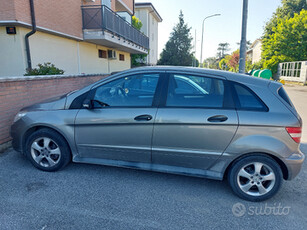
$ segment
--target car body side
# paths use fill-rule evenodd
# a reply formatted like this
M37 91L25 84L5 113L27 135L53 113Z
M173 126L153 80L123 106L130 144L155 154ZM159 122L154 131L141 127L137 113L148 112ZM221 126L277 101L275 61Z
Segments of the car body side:
M163 171L196 176L218 179L223 179L229 166L237 159L252 153L261 153L269 155L279 163L284 175L284 179L290 180L296 176L300 169L300 165L304 159L304 155L300 152L298 143L294 142L286 131L285 127L301 127L301 121L296 111L284 103L278 96L278 90L282 84L270 81L242 75L223 72L206 70L202 71L191 69L185 69L169 68L161 69L149 68L143 69L138 69L116 74L84 88L55 101L54 109L45 110L43 102L40 107L29 109L29 113L12 125L11 134L13 138L13 146L16 151L24 152L25 142L27 136L32 132L43 127L47 127L56 131L66 139L71 151L73 162L83 162L117 166L136 167L142 169L147 169L157 171ZM157 164L155 168L151 163L137 164L127 164L127 162L103 161L85 160L79 157L78 149L75 138L75 119L80 109L69 109L75 98L85 94L92 89L102 84L130 74L134 74L143 73L144 69L147 73L156 72L163 73L180 71L180 73L192 74L220 79L224 79L229 82L242 83L253 91L264 103L270 109L266 112L262 111L239 110L233 109L237 116L238 124L229 144L221 154L217 156L213 163L205 169L199 170L190 170L183 167L166 167ZM46 102L49 107L53 102Z

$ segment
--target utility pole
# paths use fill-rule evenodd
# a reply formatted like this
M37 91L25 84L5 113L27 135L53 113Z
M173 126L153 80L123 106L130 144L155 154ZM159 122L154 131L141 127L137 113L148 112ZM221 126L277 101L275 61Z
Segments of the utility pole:
M195 49L194 61L195 65L193 66L197 67L196 64L197 64L196 57L196 39L197 41L196 34L196 28L195 31L195 38L194 51Z
M239 68L239 73L245 73L245 69L246 53L246 42L247 42L246 38L247 24L248 6L248 0L243 0L243 4L242 21L241 39L240 46L240 51Z

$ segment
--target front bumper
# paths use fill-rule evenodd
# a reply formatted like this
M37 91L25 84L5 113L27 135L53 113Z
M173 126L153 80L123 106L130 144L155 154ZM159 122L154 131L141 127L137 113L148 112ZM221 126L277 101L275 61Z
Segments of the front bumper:
M23 152L22 139L22 133L23 129L21 123L21 119L11 125L10 134L12 138L12 146L15 151L19 152Z
M305 158L304 152L303 154L299 149L298 152L296 152L292 154L287 158L284 159L284 163L286 164L288 171L288 176L287 180L291 180L295 178L299 173L300 171Z

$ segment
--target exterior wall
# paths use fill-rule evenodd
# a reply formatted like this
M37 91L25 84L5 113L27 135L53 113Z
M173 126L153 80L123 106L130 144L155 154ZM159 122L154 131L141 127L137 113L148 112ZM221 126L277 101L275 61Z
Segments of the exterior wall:
M52 30L73 36L82 39L83 36L82 31L82 16L81 5L101 5L103 0L97 0L94 2L88 2L81 0L55 0L51 1L35 0L34 5L36 22L37 26L47 29ZM29 24L31 24L31 16L30 9L29 0L0 0L0 21L17 21ZM133 0L111 0L111 9L114 11L129 11L131 15L133 12Z
M158 22L150 12L147 8L138 8L140 9L135 9L135 16L140 19L143 25L141 29L141 30L145 35L149 37L149 54L147 57L147 63L150 65L155 65L157 64L158 56Z
M75 0L55 1L47 1L38 0L34 1L35 14L36 22L37 26L45 28L63 33L80 38L82 38L82 27L81 6L81 2ZM29 0L0 0L0 5L5 5L8 10L4 10L1 6L0 20L5 21L10 20L14 20L26 23L31 25L31 16L30 11ZM11 16L13 13L14 17Z
M45 62L50 62L59 68L64 70L66 74L75 74L86 73L84 74L101 73L106 74L111 72L124 70L130 68L130 54L128 53L117 50L117 60L98 58L98 49L107 50L111 48L109 48L93 44L86 42L82 42L53 35L41 32L37 32L29 38L32 63L33 68L37 66L37 64L42 64ZM26 71L26 59L24 37L30 30L22 27L16 27L17 31L16 35L7 35L5 27L0 27L0 48L1 52L0 59L0 76L14 76L23 75ZM119 61L119 54L125 54L125 61Z
M0 6L1 4L0 11L0 20L15 20L15 10L14 1L0 0Z
M134 1L132 0L111 0L112 10L114 5L115 12L116 11L129 11L131 15L132 13L133 15L133 11L134 5L133 7Z
M111 73L116 71L120 71L128 69L131 67L130 54L128 53L116 50L117 55L117 59L110 59L98 58L98 49L104 50L106 51L111 48L95 45L90 43L80 42L80 67L81 73ZM119 54L124 54L125 58L125 61L119 61Z
M103 3L103 1L108 1L106 0L95 0L94 2L81 0L81 4L86 6L87 5L102 5Z
M116 0L111 0L111 9L114 11L116 11L116 6L115 8Z
M80 1L73 0L57 1L43 1L35 1L35 11L37 23L38 26L44 27L81 38L83 37L82 32L82 17L81 6ZM23 11L19 14L24 14Z
M42 64L46 62L50 62L59 68L64 70L66 74L78 74L78 63L77 44L78 42L71 39L68 39L53 35L41 32L37 32L29 38L30 44L30 50L31 54L32 66L34 69L38 64ZM31 30L23 28L20 28L21 34L20 32L21 39L24 38L25 34Z
M158 23L151 13L150 15L149 13L149 25L150 23L149 30L149 36L148 34L149 40L149 46L150 48L148 58L148 63L151 65L156 65L158 60Z
M133 11L134 5L133 7L134 1L132 0L116 0L122 2L133 12Z
M97 81L106 76L100 75L88 76L82 75L80 76L58 76L32 77L34 78L25 77L17 79L12 78L4 79L0 80L0 102L1 100L0 109L0 145L9 141L10 141L10 126L12 123L15 115L20 109L24 107L46 99L57 95L61 95L70 91L78 89Z
M26 64L26 58L24 46L24 39L21 37L20 32L20 28L16 26L16 30L17 34L15 35L10 35L6 34L6 28L4 27L0 27L0 54L1 52L0 59L0 76L21 75L25 74Z
M252 50L248 50L246 54L246 58L249 60L252 60Z
M261 41L259 41L254 45L252 53L252 64L253 64L260 61L261 59L261 51L262 53L261 49L262 45Z
M74 36L82 39L83 36L82 31L82 18L81 5L101 5L102 1L101 0L97 0L94 2L86 2L82 0L55 0L51 1L35 0L34 4L36 23L38 27L40 27L52 30ZM23 22L31 25L31 18L29 0L0 0L0 21L8 21L10 20ZM111 0L111 7L113 11L124 11L124 10L133 12L133 0ZM127 6L127 9L123 7L122 8L123 4Z

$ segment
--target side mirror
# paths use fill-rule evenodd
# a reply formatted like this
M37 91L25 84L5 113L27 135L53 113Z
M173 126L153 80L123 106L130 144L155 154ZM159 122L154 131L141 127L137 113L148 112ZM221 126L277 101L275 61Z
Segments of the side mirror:
M93 108L92 103L93 102L89 99L85 99L82 105L82 107L88 109L92 109Z

